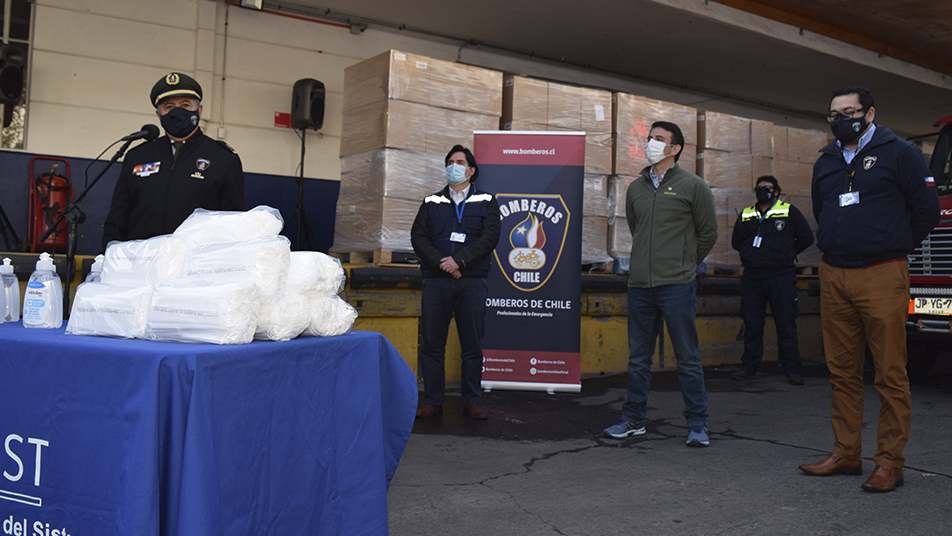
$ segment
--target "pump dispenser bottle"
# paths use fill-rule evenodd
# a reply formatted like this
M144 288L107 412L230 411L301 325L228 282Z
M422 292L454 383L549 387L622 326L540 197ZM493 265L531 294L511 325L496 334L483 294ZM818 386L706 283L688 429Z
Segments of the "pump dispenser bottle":
M101 254L96 256L92 265L89 273L84 281L85 282L101 282L101 277L102 267L104 259L104 255Z
M29 328L58 328L62 326L63 314L62 307L63 299L62 295L63 289L61 281L55 270L54 264L49 254L44 252L37 263L36 268L30 278L25 292L23 306L23 326Z
M0 315L2 315L4 320L8 322L15 322L19 320L20 302L20 291L19 282L9 258L4 258L3 263L0 267L0 280L2 280L2 291L4 295L5 308L0 310Z

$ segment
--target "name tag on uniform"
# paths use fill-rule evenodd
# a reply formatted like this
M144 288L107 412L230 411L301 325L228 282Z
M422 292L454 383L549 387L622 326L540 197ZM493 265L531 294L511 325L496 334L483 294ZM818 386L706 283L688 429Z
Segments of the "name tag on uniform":
M761 246L762 238L761 236L755 236L753 242L753 247L758 248Z
M850 192L839 195L839 203L841 207L859 204L860 200L858 192Z
M466 239L466 234L464 233L452 232L450 237L450 241L455 242L464 243Z

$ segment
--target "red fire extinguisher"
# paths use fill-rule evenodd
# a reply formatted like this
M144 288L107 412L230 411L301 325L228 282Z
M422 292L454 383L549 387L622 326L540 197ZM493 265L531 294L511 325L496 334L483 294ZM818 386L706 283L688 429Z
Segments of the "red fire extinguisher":
M69 173L69 162L63 158L41 157L32 157L30 165L31 181L29 211L29 228L28 239L31 252L65 250L67 243L68 233L67 222L63 220L54 232L48 236L46 240L40 242L40 237L51 227L63 210L73 199L73 193ZM39 160L55 161L48 172L37 175L34 171L34 164ZM65 175L57 172L61 162L65 170Z

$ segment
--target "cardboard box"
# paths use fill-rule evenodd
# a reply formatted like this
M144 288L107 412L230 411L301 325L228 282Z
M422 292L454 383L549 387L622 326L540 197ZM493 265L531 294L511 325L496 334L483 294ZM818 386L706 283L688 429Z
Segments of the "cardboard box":
M511 130L546 130L548 105L548 82L524 77L513 76L506 78L503 85L501 123L505 124L509 123L513 124ZM522 128L527 126L531 128Z
M706 111L699 113L697 117L698 125L698 145L702 150L713 149L730 152L771 157L773 156L773 131L774 127L773 122L754 120L716 112Z
M390 148L444 154L457 143L472 146L473 130L495 130L499 124L496 116L463 112L405 101L391 99L361 107L344 110L340 150L340 157L361 153L379 148Z
M604 262L611 260L607 250L608 236L608 229L607 218L602 216L583 216L582 225L581 262L585 264Z
M815 163L819 155L819 151L830 142L831 134L823 131L799 129L789 127L787 130L787 160L811 164Z
M679 126L685 139L685 146L697 146L697 121L695 108L623 93L612 93L613 140L613 175L638 175L647 164L644 158L645 143L652 124L657 121L673 122Z
M608 226L608 254L613 258L629 258L631 254L632 238L626 221L624 217L618 218L616 217L614 222Z
M772 163L773 167L773 174L777 179L783 192L798 193L811 190L813 170L813 163L809 163L774 159Z
M583 216L591 216L608 217L608 175L584 173L583 200Z
M518 76L511 76L504 79L502 124L512 123L512 130L520 130L519 126L532 125L545 125L546 128L533 127L525 130L548 130L583 131L589 134L595 133L612 134L611 109L611 92L592 88L584 88Z
M423 199L415 200L383 197L375 200L365 201L347 205L338 204L335 222L335 239L331 251L340 252L369 251L378 249L402 252L413 252L410 240L410 230Z
M624 222L626 215L626 210L625 205L627 190L630 184L639 177L633 176L629 176L613 175L608 178L608 211L609 217L613 216L620 219Z
M775 124L773 131L773 158L777 159L786 160L788 159L788 127L776 126Z
M406 150L381 148L341 158L341 175L338 205L350 205L383 197L393 197L422 201L424 197L440 190L446 185L444 159L445 155Z
M801 212L808 223L811 229L815 232L817 228L817 224L813 214L812 198L792 195L781 194L781 199L786 202L794 206Z
M697 160L698 175L704 179L712 188L728 188L752 190L752 157L747 155L709 149L698 153Z
M716 187L711 189L714 196L717 215L719 225L728 226L734 226L741 212L746 208L752 206L756 203L756 196L753 191L745 189L719 188Z
M467 112L498 116L501 112L502 98L500 91L503 73L490 70L393 50L386 52L345 69L343 110L358 108L390 99L412 102Z
M610 174L612 169L611 94L603 90L583 88L517 76L510 76L504 81L503 96L503 111L499 127L504 130L543 131L581 131L586 133L585 166L587 173Z

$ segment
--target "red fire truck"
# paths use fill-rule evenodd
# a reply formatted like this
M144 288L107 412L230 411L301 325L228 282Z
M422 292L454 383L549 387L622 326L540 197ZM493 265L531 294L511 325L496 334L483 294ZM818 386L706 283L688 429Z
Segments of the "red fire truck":
M941 219L939 224L920 245L909 255L910 291L909 317L907 323L907 342L909 353L909 371L911 376L924 375L932 366L941 351L952 351L952 115L936 122L934 126L941 127L932 156L930 166L938 192L941 208Z

